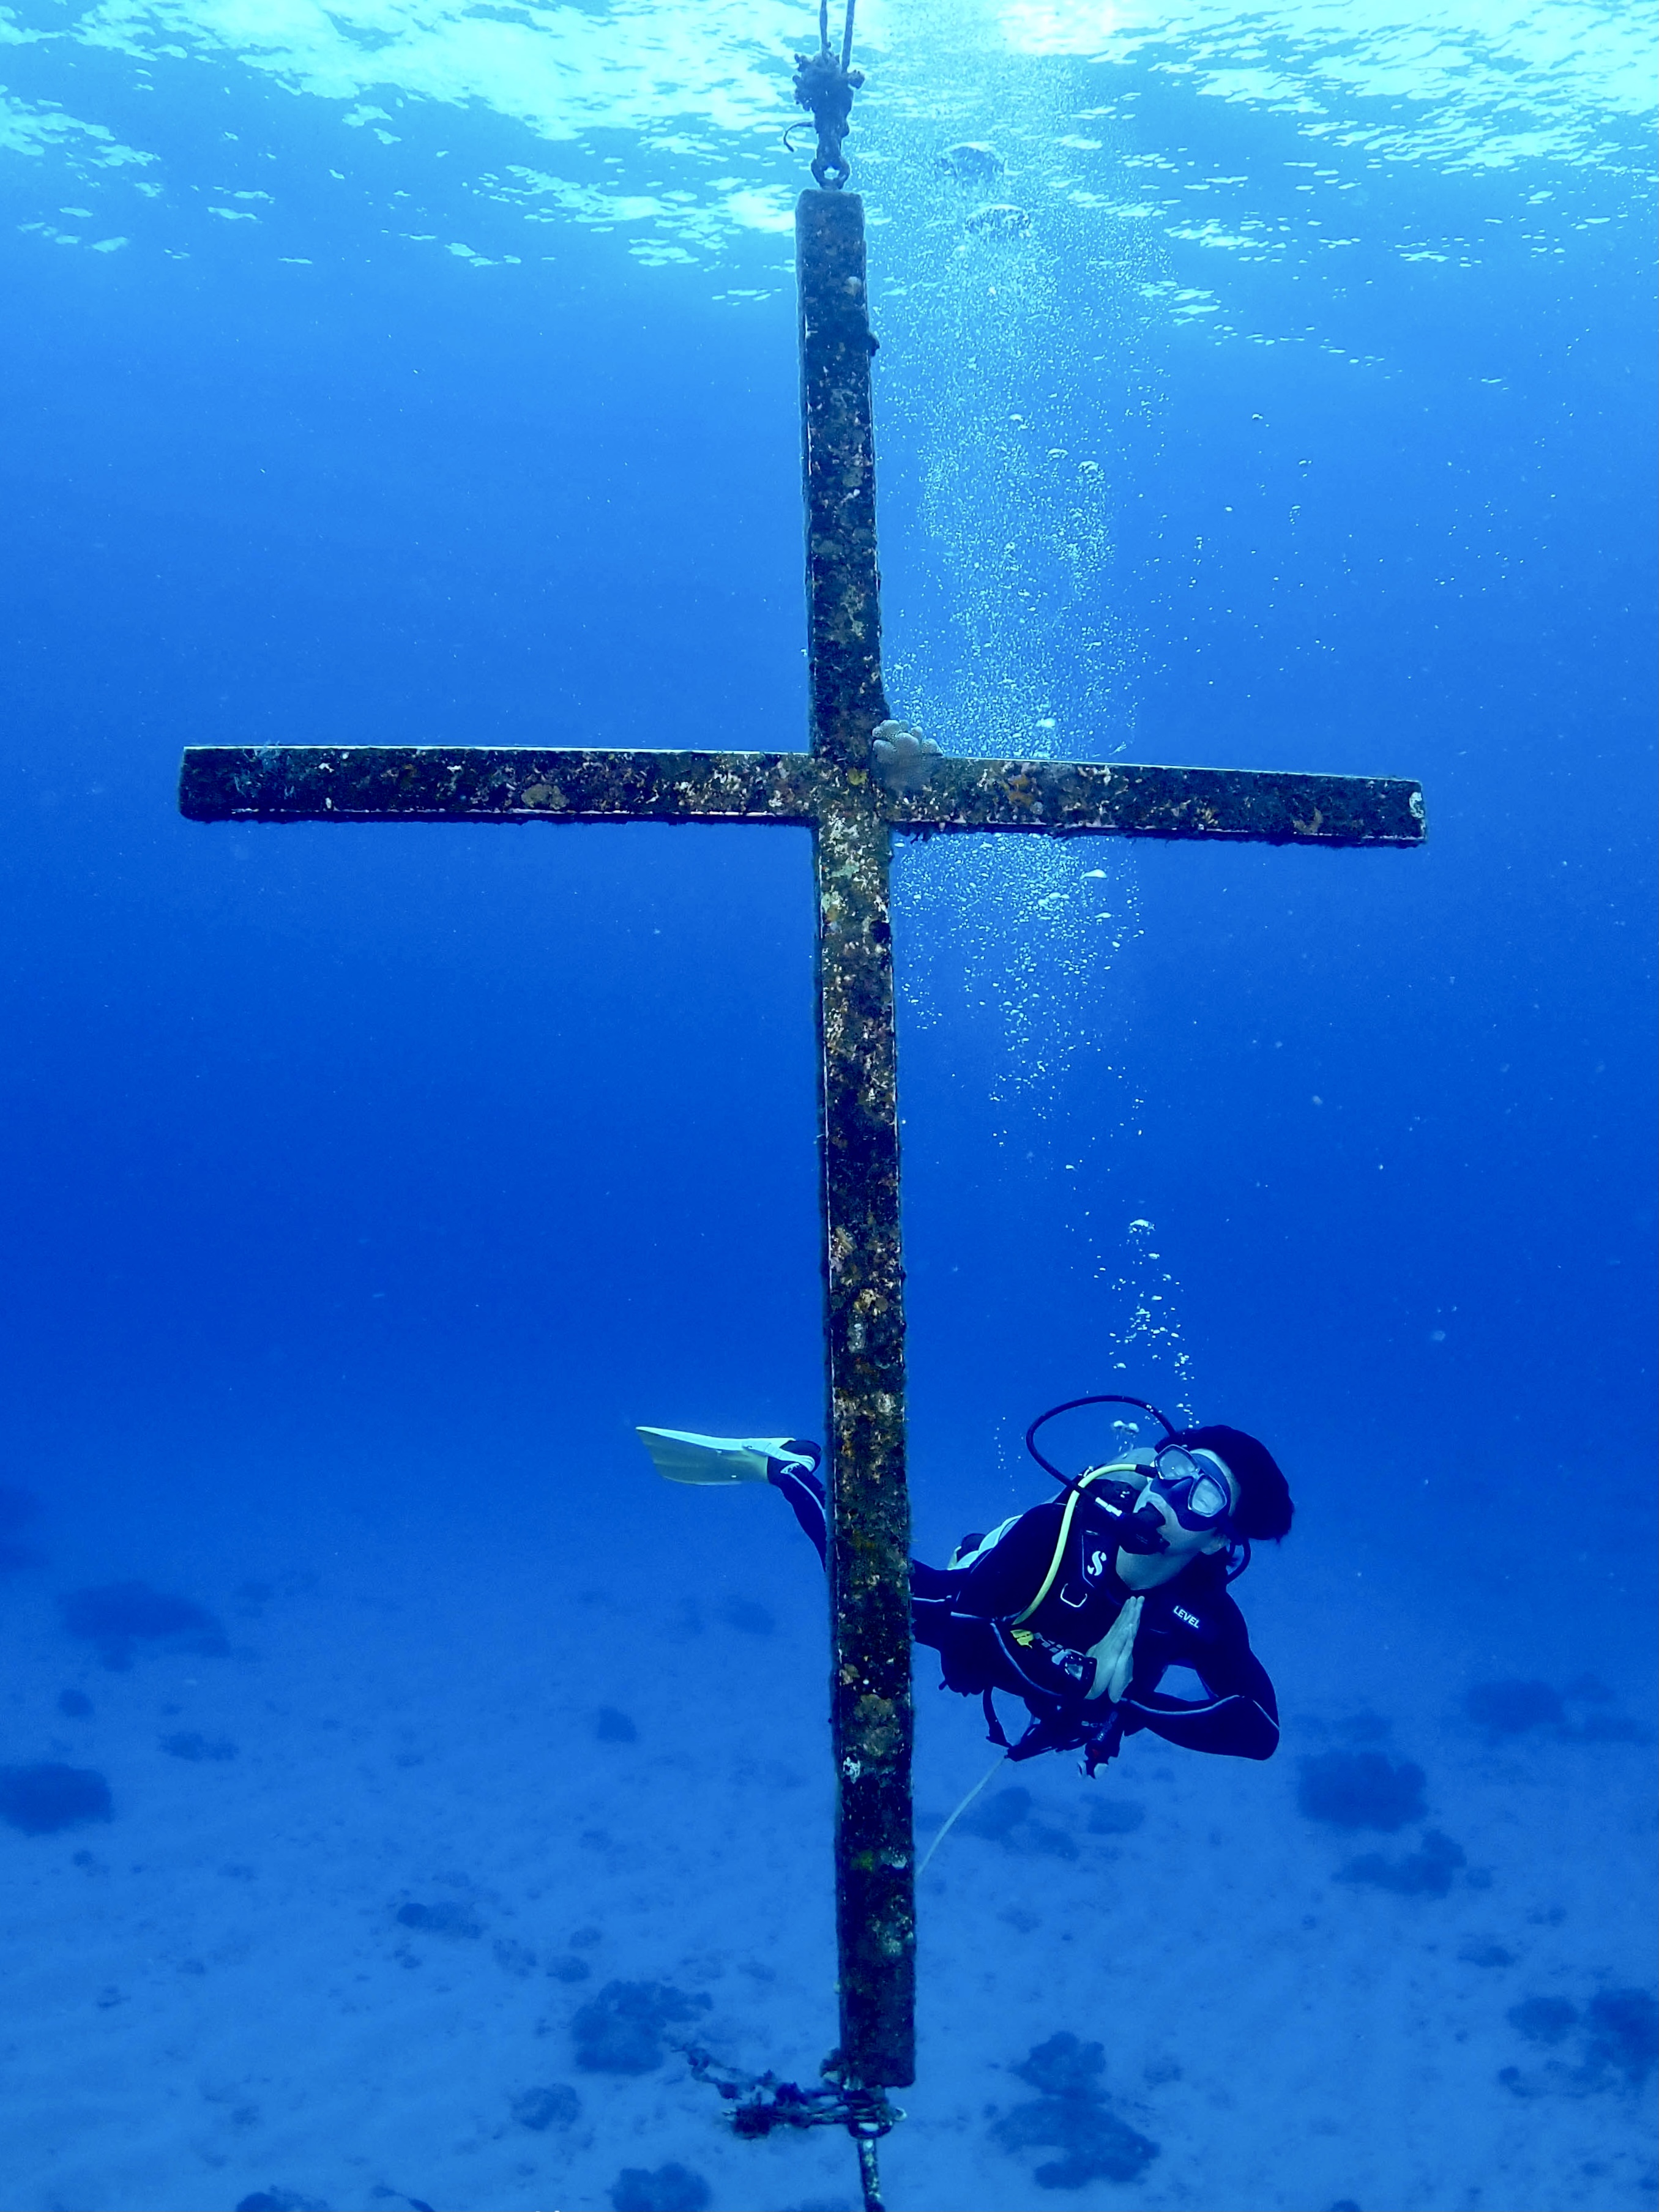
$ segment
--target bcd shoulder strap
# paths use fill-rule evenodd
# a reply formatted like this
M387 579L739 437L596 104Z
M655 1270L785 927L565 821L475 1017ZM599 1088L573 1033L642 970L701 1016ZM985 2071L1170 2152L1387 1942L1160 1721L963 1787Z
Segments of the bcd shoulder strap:
M1131 1470L1134 1462L1126 1461L1089 1470L1070 1489L1051 1561L1037 1591L1027 1606L1012 1619L1012 1626L1018 1628L1030 1620L1049 1594L1061 1568L1076 1510L1088 1485L1106 1476L1121 1474Z

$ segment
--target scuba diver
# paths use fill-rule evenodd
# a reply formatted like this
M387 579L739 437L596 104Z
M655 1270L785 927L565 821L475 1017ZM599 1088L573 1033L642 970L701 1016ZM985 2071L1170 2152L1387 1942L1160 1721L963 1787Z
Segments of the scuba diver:
M1051 1751L1082 1750L1088 1775L1116 1755L1125 1737L1146 1729L1188 1749L1261 1760L1272 1756L1279 1741L1276 1697L1228 1587L1249 1564L1251 1540L1283 1540L1294 1513L1286 1480L1266 1446L1246 1433L1218 1424L1178 1430L1146 1401L1099 1393L1053 1407L1030 1425L1025 1443L1038 1464L1062 1486L1061 1494L960 1542L944 1569L912 1560L912 1619L915 1638L941 1655L944 1687L981 1698L991 1740L1016 1761ZM696 1485L764 1480L781 1492L821 1558L827 1559L827 1516L817 1444L794 1438L726 1439L645 1427L638 1431L663 1475ZM1102 1403L1138 1407L1159 1421L1164 1438L1068 1477L1038 1449L1037 1435L1058 1414ZM994 1702L999 1690L1023 1700L1030 1723L1012 1743L1005 1734ZM1159 1686L1171 1668L1189 1670L1205 1692L1198 1700L1166 1694Z

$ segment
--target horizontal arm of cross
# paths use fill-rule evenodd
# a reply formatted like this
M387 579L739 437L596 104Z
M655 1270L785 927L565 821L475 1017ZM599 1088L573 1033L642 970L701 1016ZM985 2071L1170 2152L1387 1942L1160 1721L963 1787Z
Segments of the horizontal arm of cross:
M420 746L191 748L184 754L180 811L196 820L663 821L759 822L808 826L851 805L871 808L901 832L1028 830L1325 844L1419 844L1425 834L1420 787L1407 780L1127 764L968 759L933 754L911 763L890 788L869 770L846 769L811 754Z
M886 794L881 809L895 828L923 831L1037 830L1054 833L1109 833L1178 839L1218 838L1275 842L1417 844L1426 834L1420 787L1407 780L1135 764L986 760L938 756L916 763L919 788Z

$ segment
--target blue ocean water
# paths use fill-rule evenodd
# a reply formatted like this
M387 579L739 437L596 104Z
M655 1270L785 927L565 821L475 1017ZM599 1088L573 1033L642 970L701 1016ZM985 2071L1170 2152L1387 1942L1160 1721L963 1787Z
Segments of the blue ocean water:
M805 833L187 824L173 801L187 743L773 744L805 726L791 208L805 166L781 142L810 9L647 5L41 0L5 12L6 1254L0 2203L27 2211L852 2206L845 2138L734 2142L676 2043L808 2081L835 2038L823 1605L817 1568L777 1498L670 1489L650 1472L636 1422L732 1433L822 1433L810 906ZM921 2075L883 2155L894 2212L1011 2207L1624 2212L1652 2203L1651 36L1629 7L1561 0L1508 13L1424 0L865 8L854 177L870 222L889 684L896 709L950 750L1417 775L1431 837L1415 853L940 839L896 863L916 1548L940 1558L1045 1492L1024 1425L1045 1405L1123 1388L1265 1437L1289 1471L1298 1524L1238 1591L1285 1722L1265 1765L1183 1755L1140 1737L1087 1784L1055 1758L947 1842L921 1887ZM977 1710L919 1656L918 1832L925 1838L985 1768ZM1091 2095L1033 2100L1030 2053L1060 2033L1100 2047Z

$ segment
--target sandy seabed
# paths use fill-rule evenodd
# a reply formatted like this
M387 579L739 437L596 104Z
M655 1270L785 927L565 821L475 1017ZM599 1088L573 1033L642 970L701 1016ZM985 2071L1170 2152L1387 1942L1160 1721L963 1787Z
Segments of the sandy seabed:
M0 2041L0 2212L228 2212L247 2199L351 2212L591 2212L702 2181L714 2212L854 2206L851 2149L836 2132L735 2142L672 2042L687 2036L735 2066L811 2083L835 2033L822 1611L798 1561L799 1610L711 1586L706 1564L665 1595L660 1575L548 1571L548 1547L504 1536L446 1547L404 1532L324 1547L198 1544L189 1559L45 1560L6 1578L3 1762L57 1762L106 1778L112 1815L41 1834L0 1827L6 1999ZM1627 1724L1483 1735L1443 1688L1464 1660L1418 1650L1408 1696L1350 1599L1295 1611L1282 1588L1256 1636L1285 1689L1286 1750L1265 1767L1184 1756L1144 1737L1092 1785L1053 1758L993 1781L975 1832L952 1834L921 1888L921 2075L883 2156L892 2212L1012 2212L1036 2206L1364 2212L1622 2212L1655 2202L1651 2075L1590 2033L1598 1994L1650 1984L1651 1745ZM1103 2046L1096 2104L1158 2148L1133 2180L1039 2181L1063 2149L1030 2145L1033 2087L1013 2070L1057 2033ZM1358 1744L1426 1770L1425 1816L1393 1834L1333 1829L1297 1809L1301 1759ZM227 1648L138 1638L125 1667L64 1629L62 1593L133 1573L210 1609ZM986 1764L975 1708L938 1692L921 1653L918 1805L923 1839ZM615 1984L653 1984L687 2000L646 2072L595 2071L573 2026ZM1398 1869L1433 1832L1462 1854L1440 1895L1342 1877L1358 1858Z

